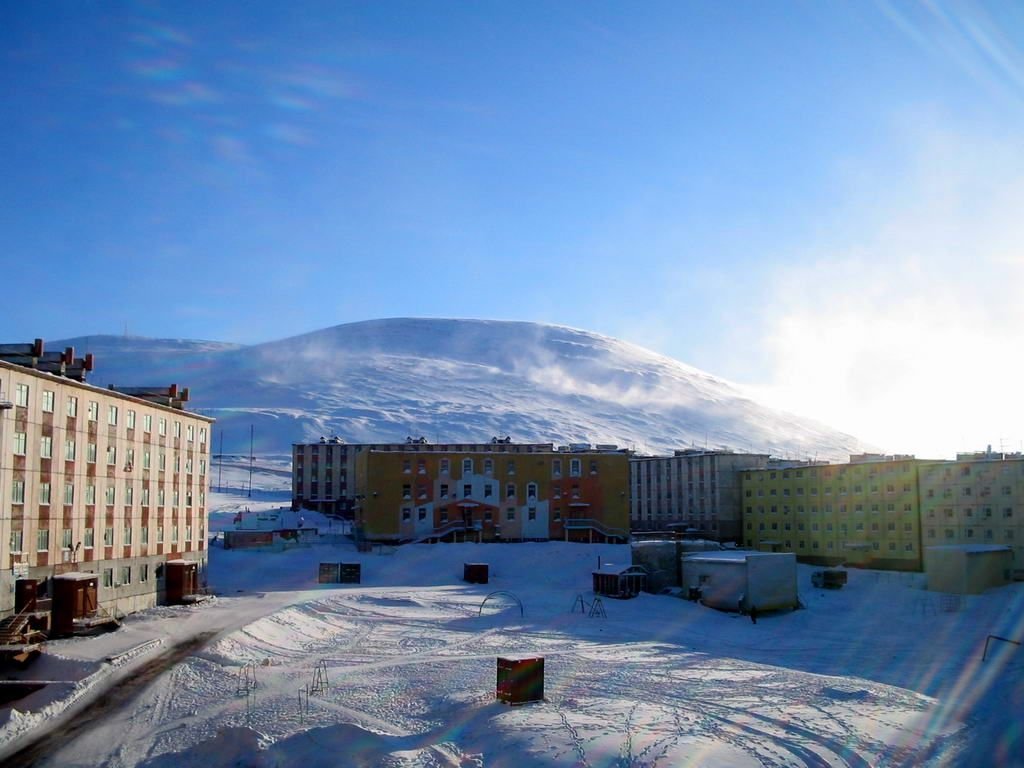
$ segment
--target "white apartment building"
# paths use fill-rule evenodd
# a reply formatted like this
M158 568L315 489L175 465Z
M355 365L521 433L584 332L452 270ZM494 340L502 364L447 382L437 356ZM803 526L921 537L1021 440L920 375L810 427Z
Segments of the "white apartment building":
M688 449L676 451L673 456L630 457L630 519L633 530L689 529L698 535L717 540L736 540L740 538L742 521L741 470L766 468L769 461L769 455Z
M44 354L41 340L32 345L0 345L0 616L9 614L14 608L15 580L37 579L40 593L46 595L50 578L68 572L96 573L99 605L112 613L126 613L158 604L162 600L165 564L169 561L195 561L202 572L206 566L207 501L212 419L183 410L188 393L175 387L159 389L103 389L87 384L83 376L91 367L91 357L76 361L70 349L60 355Z

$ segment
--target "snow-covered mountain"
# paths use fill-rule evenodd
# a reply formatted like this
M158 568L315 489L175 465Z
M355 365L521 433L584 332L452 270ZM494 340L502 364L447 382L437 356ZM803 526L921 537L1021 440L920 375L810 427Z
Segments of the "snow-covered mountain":
M191 409L216 417L226 451L248 450L250 425L255 427L257 453L287 452L292 442L333 434L350 441L400 441L409 435L450 442L487 440L508 434L518 441L614 443L653 454L693 445L837 459L864 448L857 439L815 422L763 406L726 381L646 349L601 335L566 327L524 322L423 319L389 319L347 324L251 347L213 342L97 336L53 342L96 354L97 366L89 381L99 385L177 384L191 388Z

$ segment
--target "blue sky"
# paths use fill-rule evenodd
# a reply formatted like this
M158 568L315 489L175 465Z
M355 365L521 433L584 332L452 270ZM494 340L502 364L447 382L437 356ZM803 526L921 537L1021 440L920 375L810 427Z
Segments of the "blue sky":
M752 387L759 396L829 422L893 450L947 453L990 443L1016 448L1024 436L1024 413L1011 394L963 408L980 380L1003 387L1024 373L1020 363L1021 211L1024 8L1018 4L821 2L467 3L55 3L6 3L0 9L3 104L0 125L0 267L24 290L5 291L5 340L115 332L257 343L349 321L392 316L476 317L557 322L622 337ZM957 414L957 423L934 424L939 408Z

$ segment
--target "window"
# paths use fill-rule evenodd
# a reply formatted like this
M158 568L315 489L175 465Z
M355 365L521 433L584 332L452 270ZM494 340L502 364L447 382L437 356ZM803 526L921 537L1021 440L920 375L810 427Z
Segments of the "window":
M17 406L28 407L29 392L29 388L27 384L17 384L15 394L15 403Z
M161 436L166 436L167 432L167 424L165 418L162 417L158 419L158 434Z
M472 494L472 484L463 484L463 497L466 498L470 497Z
M25 494L25 485L24 480L14 480L12 484L12 503L17 504L24 504Z
M86 459L88 463L96 463L97 457L97 444L92 442L87 443L87 455Z
M596 460L590 460L589 470L591 475L597 474L598 470L598 464Z
M157 532L156 543L161 545L164 541L164 529L162 525L157 525Z
M116 490L114 486L108 485L105 489L105 503L109 506L115 504L116 498Z
M141 502L142 507L149 507L150 503L150 491L149 487L144 486L142 489Z
M125 483L124 494L124 503L126 506L130 506L133 504L134 490L133 486L129 481Z
M113 546L114 540L114 533L113 528L108 526L104 530L104 546Z
M420 521L425 521L427 512L425 507L420 507L417 509L418 519Z
M449 519L447 510L443 510L440 514L440 522L443 524L447 523Z
M509 507L506 514L506 519L509 521L515 521L515 510Z
M411 510L408 508L403 508L402 513L402 521L411 521Z
M70 549L72 546L72 529L68 528L64 528L62 531L62 548L66 549Z
M129 409L126 413L126 428L130 430L134 430L136 426L136 411Z
M581 460L575 458L570 460L570 476L577 477L581 475Z
M492 497L493 493L493 485L490 483L486 483L484 486L484 497L487 498Z
M439 494L441 499L447 499L449 492L449 485L443 482L440 486Z
M149 577L149 563L142 563L139 567L139 582L144 583L148 581Z
M149 530L147 525L142 525L140 533L140 543L147 546L149 537Z
M537 495L537 484L532 482L527 484L527 497L528 501L536 501Z
M11 531L10 542L10 547L12 552L21 552L23 545L23 531L19 530Z
M402 471L405 475L411 473L411 459L404 459L402 466Z
M113 568L107 568L102 571L103 586L107 588L113 587Z
M151 468L151 453L149 449L144 449L143 454L143 469L147 470Z
M77 410L78 398L75 396L68 396L65 402L65 410L67 416L73 418L77 417Z
M462 471L463 475L469 474L473 474L473 459L467 458L462 460Z
M166 456L165 452L161 451L158 456L158 467L160 471L166 471Z
M94 484L87 484L85 490L85 501L86 505L94 505L96 497L96 488Z
M172 524L172 536L171 541L176 544L179 540L179 528L178 524Z
M116 464L116 446L111 445L107 447L106 456L106 462L108 466L112 466Z
M554 459L552 465L552 473L553 477L561 477L562 471L562 464L561 459Z
M206 444L207 431L205 427L199 429L199 440L200 444Z
M39 505L49 505L51 497L51 484L48 482L41 482L39 485Z
M445 474L449 474L449 466L450 466L448 458L442 458L440 461L440 473Z
M49 529L41 529L37 531L37 551L46 551L49 547Z
M44 390L42 394L42 411L48 413L53 413L54 409L54 392L50 390Z
M165 504L166 499L165 490L163 487L159 487L157 493L157 502L158 506L163 507Z
M200 459L200 465L199 472L200 476L205 476L206 472L206 459Z
M26 432L13 432L13 454L23 456L26 454L27 441Z
M64 505L72 505L74 502L74 486L72 482L68 482L65 484L64 501Z
M528 511L528 519L531 520L536 520L536 509L531 507Z
M112 426L116 426L118 422L118 408L114 405L110 405L108 408L108 425Z
M89 401L88 406L87 412L87 416L89 421L97 421L99 412L99 406L98 402L94 401Z
M143 415L143 431L146 433L150 433L152 430L152 415L147 413Z
M515 483L508 483L506 486L506 498L515 498Z
M187 431L186 433L188 442L194 442L195 430L194 425L187 425Z
M489 475L493 474L493 460L489 458L484 460L484 470L485 474Z
M181 422L176 420L174 423L174 438L180 438L182 433L181 426Z
M65 441L65 461L74 461L76 454L76 445L75 440L70 438Z
M411 484L403 484L402 489L402 497L405 501L411 499Z

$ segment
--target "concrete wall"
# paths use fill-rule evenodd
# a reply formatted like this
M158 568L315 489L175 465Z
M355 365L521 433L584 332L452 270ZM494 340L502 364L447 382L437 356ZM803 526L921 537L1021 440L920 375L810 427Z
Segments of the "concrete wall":
M1010 582L1013 568L1013 551L1009 548L978 549L967 546L942 546L925 548L925 568L929 590L957 594L979 594L990 588L1001 586Z

